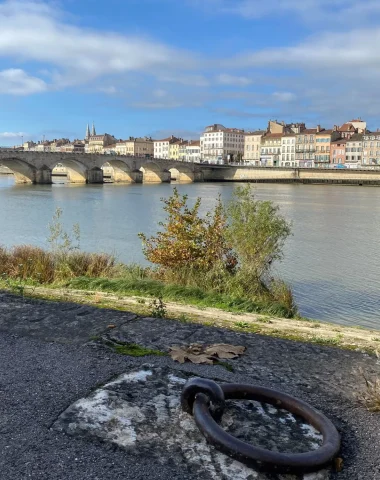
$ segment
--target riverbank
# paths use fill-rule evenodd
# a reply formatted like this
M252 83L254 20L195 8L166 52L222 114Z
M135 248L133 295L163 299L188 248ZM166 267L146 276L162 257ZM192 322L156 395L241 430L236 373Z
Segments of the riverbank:
M209 447L195 426L193 419L168 408L179 396L167 397L164 374L175 380L199 375L220 381L256 384L281 390L304 400L327 415L337 427L342 437L343 469L324 470L315 474L296 478L352 480L377 478L379 466L378 453L380 446L380 416L369 413L356 399L356 393L365 386L358 369L362 368L370 377L380 375L380 366L374 357L362 353L274 338L258 334L174 320L138 316L129 312L65 302L56 302L22 297L0 292L0 356L1 390L0 453L0 469L4 480L19 478L64 478L68 480L91 480L100 476L104 480L127 480L164 479L247 480L253 476L261 480L279 480L280 476L263 474L245 470ZM244 355L227 363L231 366L180 364L165 356L150 355L141 358L116 354L104 344L107 339L136 344L146 349L167 352L170 346L194 343L225 343L247 347ZM274 431L267 411L258 408L256 416L247 417L252 425L252 443L281 442L292 422L276 420ZM138 415L139 424L147 434L155 432L161 419L165 420L156 441L149 444L149 456L145 444L137 442L120 447L117 443L123 433L128 440L134 431L134 416ZM94 397L98 402L98 407L104 429L91 422L78 424L72 405L80 399L84 408ZM143 382L141 373L148 366L156 377L152 385ZM115 377L132 380L116 388ZM290 448L293 441L290 435L284 443ZM133 376L138 375L139 381L133 384ZM110 394L113 401L103 404ZM123 429L117 421L124 420ZM124 422L132 417L132 423ZM65 430L70 425L71 433Z
M319 345L323 345L361 352L365 352L377 355L380 351L380 330L368 329L359 326L351 327L330 323L300 318L282 318L271 315L266 315L233 310L227 311L219 308L203 307L171 301L164 301L163 308L166 317L185 323L191 323L222 328L243 333L256 333L261 335ZM26 288L24 293L26 297L65 302L71 302L83 305L89 305L101 309L132 312L142 316L152 315L159 307L152 305L154 298L145 296L131 295L130 296L97 290L86 290L70 288L58 288L51 287L36 287Z

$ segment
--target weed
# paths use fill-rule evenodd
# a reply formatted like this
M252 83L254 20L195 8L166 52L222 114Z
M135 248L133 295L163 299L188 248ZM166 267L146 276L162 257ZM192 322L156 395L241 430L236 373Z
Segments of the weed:
M242 322L238 321L240 322L235 322L235 325L240 328L244 329L249 328L250 324L247 322Z
M150 304L151 312L151 316L157 318L163 318L167 317L167 311L166 306L163 301L162 296L160 296L157 298L152 300Z
M216 365L222 366L224 368L228 371L230 372L234 372L234 367L230 364L227 362L220 361L216 361L215 364Z
M310 328L321 328L321 324L319 323L312 323L310 326Z
M365 383L365 389L357 395L360 402L364 404L367 409L371 412L380 412L380 378L370 379L366 373L360 368L359 372L363 378Z
M162 356L166 356L166 353L159 350L155 350L151 349L135 344L120 344L114 345L113 343L112 347L116 353L123 355L138 357L150 355Z
M181 322L184 323L189 323L191 322L191 318L185 314L183 313L179 315L176 319Z

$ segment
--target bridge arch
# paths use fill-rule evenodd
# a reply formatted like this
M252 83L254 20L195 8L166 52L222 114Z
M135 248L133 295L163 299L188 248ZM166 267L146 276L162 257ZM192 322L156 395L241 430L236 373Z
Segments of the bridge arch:
M101 167L105 173L108 173L113 183L141 183L143 175L139 170L131 169L130 165L122 160L116 159L108 159Z
M74 158L67 154L61 155L56 159L53 158L49 165L50 169L52 170L59 164L66 169L67 173L67 178L68 182L76 184L96 183L98 182L91 182L89 173L92 170L88 170L86 166L75 158Z
M144 172L143 173L143 183L155 183L170 182L171 175L168 170L161 167L156 163L151 161L141 166L140 171Z
M33 166L26 162L20 159L10 157L10 158L1 159L0 164L10 169L14 175L16 184L29 184L36 183L36 175L37 169Z
M195 178L194 173L191 169L191 168L185 165L177 164L177 162L174 166L169 166L168 171L170 172L171 176L171 180L176 180L177 182L184 183L190 183L194 182Z

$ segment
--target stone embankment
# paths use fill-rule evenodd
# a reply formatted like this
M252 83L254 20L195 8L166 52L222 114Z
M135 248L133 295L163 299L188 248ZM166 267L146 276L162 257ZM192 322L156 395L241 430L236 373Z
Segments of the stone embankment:
M369 414L355 398L355 392L364 384L358 368L365 370L369 376L380 375L380 366L376 357L358 352L348 351L174 320L142 317L130 312L96 308L92 306L22 298L0 291L0 468L2 480L26 479L105 480L152 479L261 480L379 479L380 415ZM219 381L249 383L279 389L306 401L329 417L341 433L343 468L340 472L327 470L301 476L265 475L232 460L209 446L195 426L193 418L179 410L178 399L182 384L191 376L202 376ZM291 451L317 448L321 440L317 432L300 420L282 411L254 402L236 404L232 401L223 419L223 426L232 433L264 447ZM247 347L244 355L223 365L206 365L180 364L165 356L134 357L118 355L106 345L110 343L138 344L143 348L167 352L170 346L194 343L227 343Z

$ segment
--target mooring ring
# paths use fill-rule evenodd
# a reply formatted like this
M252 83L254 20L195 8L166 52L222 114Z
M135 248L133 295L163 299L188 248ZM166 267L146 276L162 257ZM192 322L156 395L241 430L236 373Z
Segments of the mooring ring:
M272 470L283 473L295 473L316 471L330 464L337 455L340 449L340 435L331 421L321 413L305 402L284 393L263 387L240 384L222 384L220 386L224 394L225 399L236 399L253 400L273 405L277 408L284 409L303 418L320 432L323 437L322 446L316 450L302 453L281 453L268 450L248 444L236 438L228 433L217 424L212 415L209 408L210 399L205 392L196 393L193 407L193 414L198 427L207 440L219 450L248 465L255 465L258 469ZM201 379L207 382L216 383L210 380ZM194 385L198 379L192 379Z

